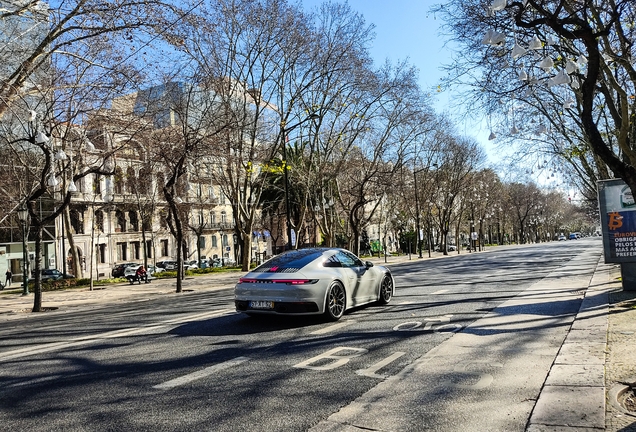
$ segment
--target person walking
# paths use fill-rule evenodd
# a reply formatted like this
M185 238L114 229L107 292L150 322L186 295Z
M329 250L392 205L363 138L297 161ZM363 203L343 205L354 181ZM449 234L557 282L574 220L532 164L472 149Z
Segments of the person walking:
M11 286L12 278L12 273L10 269L7 269L6 273L5 274L6 278L5 281L5 285L3 286Z

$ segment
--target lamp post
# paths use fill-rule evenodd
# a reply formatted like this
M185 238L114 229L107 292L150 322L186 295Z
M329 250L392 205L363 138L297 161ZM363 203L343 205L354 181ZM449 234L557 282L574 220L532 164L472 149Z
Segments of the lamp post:
M25 296L29 294L28 285L28 263L27 236L27 228L26 230L29 215L26 207L22 206L17 212L18 218L22 228L23 255L23 291L22 295Z
M474 244L473 236L474 228L474 219L470 219L469 221L470 225L469 242L470 240L470 252L472 253L475 247Z
M416 246L418 253L418 257L422 259L422 241L420 231L421 233L420 218L419 193L418 187L417 178L418 171L414 169L413 173L414 177L415 206L416 218Z

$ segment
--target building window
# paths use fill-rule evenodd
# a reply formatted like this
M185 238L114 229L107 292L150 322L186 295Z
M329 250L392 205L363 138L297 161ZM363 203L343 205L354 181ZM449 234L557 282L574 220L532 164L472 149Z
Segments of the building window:
M152 240L147 240L146 243L146 251L148 259L153 257L153 253Z
M169 256L168 251L168 240L166 239L162 240L160 240L161 254L161 256Z
M225 205L226 203L226 198L224 194L224 193L221 192L220 195L219 201L220 205Z
M222 239L222 243L223 247L229 246L228 245L228 236L227 234L223 234Z
M225 211L222 211L221 214L221 223L224 224L227 222L227 215Z
M132 248L132 252L133 258L137 260L141 258L141 246L139 241L136 241L131 243Z
M114 182L114 192L117 194L122 194L123 192L123 172L120 166L115 169Z
M128 167L126 174L126 192L130 194L136 193L137 191L137 182L138 180L133 167Z
M198 248L201 249L205 249L206 247L206 241L205 236L201 236L200 238L199 236L199 243Z
M126 220L124 212L120 210L116 210L116 219L117 223L116 232L126 232Z
M99 255L99 263L103 264L106 263L106 244L104 243L102 243L100 244L99 245L98 251Z
M211 224L216 224L217 220L216 222L216 213L214 212L210 212L210 220Z
M128 259L128 244L124 242L119 242L121 243L117 243L117 261L127 261Z
M131 226L130 230L135 231L139 231L139 222L138 215L136 211L129 211L129 218Z
M93 181L93 187L95 194L101 194L101 176L98 174L94 174Z
M75 234L84 234L84 229L83 212L74 209L70 211L70 217L71 225L73 229Z
M212 235L211 238L211 247L214 248L218 247L218 244L216 235Z
M104 213L100 210L99 210L95 212L95 225L97 230L101 232L104 232Z

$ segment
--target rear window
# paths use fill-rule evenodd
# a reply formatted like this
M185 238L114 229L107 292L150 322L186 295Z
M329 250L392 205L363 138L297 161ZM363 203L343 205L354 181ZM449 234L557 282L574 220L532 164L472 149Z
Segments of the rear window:
M253 272L274 272L276 273L295 272L299 270L322 255L325 251L325 249L312 249L303 249L288 251L281 254L275 257L253 270Z

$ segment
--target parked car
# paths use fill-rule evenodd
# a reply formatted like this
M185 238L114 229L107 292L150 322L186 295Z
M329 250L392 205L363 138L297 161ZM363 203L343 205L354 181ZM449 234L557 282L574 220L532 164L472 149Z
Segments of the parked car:
M570 233L569 235L569 239L572 240L572 239L576 239L578 238L576 234L577 233Z
M75 278L73 274L64 273L56 269L41 269L41 281L51 280L70 279ZM35 275L32 271L32 277L35 277Z
M123 263L115 265L112 270L111 273L112 278L124 277L124 272L127 267L132 266L138 266L141 264L132 262L126 262L128 263Z
M394 295L394 280L389 269L382 266L375 266L370 261L364 262L347 250L336 248L308 248L288 251L275 257L248 273L240 279L235 288L235 306L237 311L251 315L266 314L289 315L302 315L323 314L328 320L335 321L341 318L346 310L370 303L388 304Z
M188 270L192 270L200 268L199 267L196 260L192 260L188 261L184 261L184 269Z
M176 270L177 266L177 261L175 260L167 260L162 262L163 266L163 268L167 271L172 271Z
M559 234L558 240L561 241L565 241L566 239L564 235L562 233L560 236Z
M148 265L148 273L151 275L165 271L164 268L153 265Z

